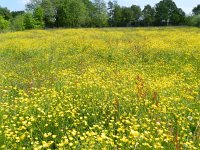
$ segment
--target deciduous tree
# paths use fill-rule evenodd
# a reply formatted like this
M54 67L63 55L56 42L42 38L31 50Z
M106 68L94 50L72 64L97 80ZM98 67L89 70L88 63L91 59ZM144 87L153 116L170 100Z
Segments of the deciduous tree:
M174 12L177 11L177 7L175 3L171 0L164 0L160 1L158 4L157 3L155 7L156 13L155 18L156 16L156 24L159 25L168 25L170 23Z
M5 20L3 16L0 16L0 31L9 29L9 21Z
M6 8L0 7L0 16L1 16L6 20L10 20L12 18L12 14L11 14L10 10L5 7Z
M96 26L99 27L107 26L108 17L107 13L107 9L106 4L104 1L105 0L94 0L95 13L94 16Z
M22 15L18 15L14 18L12 19L11 24L11 29L15 31L21 31L25 30L24 17L23 13Z
M131 25L135 26L139 26L140 19L142 14L141 8L140 7L136 5L132 5L131 8Z
M114 3L114 8L113 12L114 10L113 19L114 25L115 27L119 27L122 26L122 8L120 7L121 6L116 3Z
M198 5L194 8L193 9L192 11L194 15L199 15L200 13L200 4Z
M154 7L153 9L150 5L146 5L143 10L142 13L143 13L143 17L144 25L147 26L153 25L153 24L155 20L155 12Z
M33 15L35 22L35 27L38 28L43 28L44 26L44 20L43 22L44 16L44 11L42 7L41 6L37 6L39 7L35 8Z
M24 23L25 29L31 29L35 28L35 21L32 14L30 13L26 13L24 16Z
M48 27L53 27L55 23L56 19L56 8L57 10L56 6L57 2L52 0L43 0L41 4L42 8L43 8L44 18L43 17L45 24L45 26Z

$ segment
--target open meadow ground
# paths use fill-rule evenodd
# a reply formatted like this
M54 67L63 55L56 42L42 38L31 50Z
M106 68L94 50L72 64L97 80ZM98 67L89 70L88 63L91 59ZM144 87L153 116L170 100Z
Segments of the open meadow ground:
M200 150L200 28L124 28L106 29L70 29L46 30L34 30L0 34L0 149L36 149L83 149L87 150L100 149L116 150L120 149L145 150L163 149L168 150Z

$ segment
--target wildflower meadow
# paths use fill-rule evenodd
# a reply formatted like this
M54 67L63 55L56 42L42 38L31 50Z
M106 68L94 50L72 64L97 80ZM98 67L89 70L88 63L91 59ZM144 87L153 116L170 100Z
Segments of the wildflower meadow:
M162 27L160 28L139 28L65 29L37 30L31 30L19 32L0 33L0 149L5 150L17 149L42 150L54 149L63 150L73 149L88 150L123 150L127 149L134 150L200 150L200 29L187 27Z

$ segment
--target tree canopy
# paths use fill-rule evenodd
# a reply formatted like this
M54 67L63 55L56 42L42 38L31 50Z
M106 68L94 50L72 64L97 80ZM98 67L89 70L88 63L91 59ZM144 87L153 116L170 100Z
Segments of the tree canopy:
M198 26L200 11L200 5L198 5L191 11L193 12L192 16L186 16L185 12L180 8L177 7L176 3L172 0L162 0L155 5L156 6L147 5L142 9L141 7L133 4L129 7L124 7L119 5L116 0L110 0L107 5L104 0L44 0L30 0L26 5L26 11L15 11L11 12L10 10L6 8L0 7L1 24L5 24L9 27L10 23L10 28L18 30L40 28L69 27L69 28L78 27L118 27L151 26L156 26L179 25L194 25ZM9 23L3 23L5 19Z
M200 13L200 4L198 5L194 8L193 9L192 11L194 15L199 15Z

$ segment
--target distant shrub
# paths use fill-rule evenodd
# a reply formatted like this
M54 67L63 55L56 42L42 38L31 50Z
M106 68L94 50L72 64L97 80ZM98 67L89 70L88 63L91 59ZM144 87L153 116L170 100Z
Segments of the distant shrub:
M1 16L0 17L0 31L7 30L9 29L9 26L10 22L6 20Z
M28 13L24 15L24 21L25 29L34 29L35 27L35 21L32 15L33 14Z
M15 31L21 31L25 30L24 15L19 15L17 16L13 19L11 23L13 23L11 25L11 29Z
M200 15L194 15L196 16L191 16L187 18L187 24L190 26L195 26L200 27Z
M191 18L193 19L191 21L194 26L196 26L200 27L200 15L197 15Z

